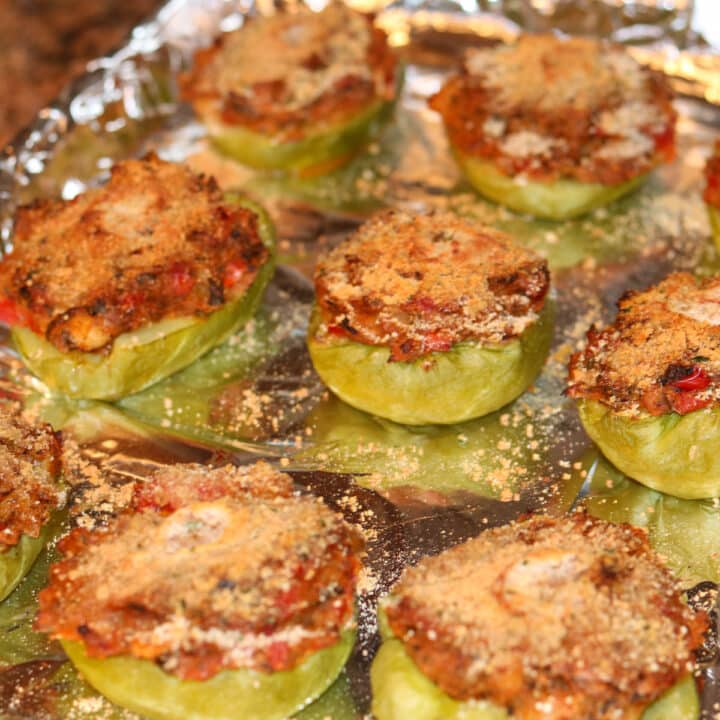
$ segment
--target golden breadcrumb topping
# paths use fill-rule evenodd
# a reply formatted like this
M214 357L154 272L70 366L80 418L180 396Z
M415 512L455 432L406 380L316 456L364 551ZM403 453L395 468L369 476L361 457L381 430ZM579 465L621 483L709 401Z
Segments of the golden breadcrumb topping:
M675 581L650 547L644 532L627 525L615 525L579 514L561 519L542 517L495 529L407 569L392 592L386 609L390 625L422 672L452 697L462 700L486 698L507 709L520 720L606 720L639 716L640 711L691 670L692 651L699 645L708 620L704 614L695 615L682 601Z
M213 47L196 53L194 70L180 78L183 91L207 121L244 125L269 134L280 133L285 140L298 139L312 124L327 123L353 113L377 99L388 100L394 98L396 61L389 48L385 34L373 26L372 19L339 2L331 2L322 11L314 12L305 5L272 15L250 18L239 30L222 35Z
M166 318L207 315L244 293L269 255L258 233L258 217L251 211L226 202L214 180L151 155L141 160L127 160L114 165L109 182L100 188L89 190L71 201L51 200L20 208L16 220L13 252L0 263L0 318L12 325L26 325L44 336L61 351L109 351L116 336Z
M682 414L717 403L720 398L720 276L699 280L687 273L677 273L669 276L659 284L644 291L627 293L618 303L619 312L615 322L602 330L590 328L587 347L570 358L568 393L572 397L598 400L618 412L631 415L646 413L657 415L674 412Z
M390 346L392 360L410 361L436 351L448 350L457 343L467 340L490 344L502 343L517 337L536 321L549 286L549 275L546 262L534 253L514 244L508 236L486 227L474 224L449 213L415 214L397 211L377 214L318 263L315 275L315 286L321 321L315 337L320 341L331 341L336 335L372 345Z
M0 408L0 553L14 547L24 534L37 539L42 528L49 520L52 512L64 503L65 495L58 484L61 467L61 449L59 437L47 424L31 424L22 418L18 410L6 405Z
M707 182L704 198L708 204L720 209L720 140L716 142L713 155L708 160L705 171Z
M463 153L493 161L501 172L513 176L519 174L542 180L569 177L585 182L618 184L646 172L660 162L673 157L675 116L669 84L661 74L640 65L621 47L585 38L560 38L548 35L524 35L515 44L468 51L461 74L451 78L441 91L430 99L430 105L443 116L451 142Z
M49 586L41 593L37 627L55 637L81 641L90 656L130 655L155 661L166 671L184 679L205 680L224 669L250 668L268 672L292 669L314 651L338 642L342 631L352 622L354 593L361 546L360 537L319 499L292 493L291 480L262 462L247 468L182 466L164 470L136 488L133 507L101 530L74 530L59 546L64 558L51 567Z

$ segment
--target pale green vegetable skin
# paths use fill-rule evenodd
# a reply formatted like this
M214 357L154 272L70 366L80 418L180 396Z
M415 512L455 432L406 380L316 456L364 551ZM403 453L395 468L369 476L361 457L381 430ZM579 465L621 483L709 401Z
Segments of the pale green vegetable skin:
M520 337L502 345L481 345L471 342L462 342L445 352L437 352L413 362L388 362L390 352L387 347L369 345L349 340L332 338L325 343L313 339L319 322L318 312L313 313L308 333L308 347L314 367L325 384L346 403L365 411L406 425L453 424L485 415L504 406L525 391L542 369L552 340L554 308L551 301L547 301L537 321L525 330ZM425 369L426 358L433 361L432 367Z
M710 219L711 228L716 246L720 251L720 210L712 206L708 205L708 211Z
M391 638L383 642L373 662L371 669L371 680L373 693L372 710L375 720L473 720L510 720L510 715L502 708L488 701L456 701L451 698L423 674L406 652L400 640ZM688 676L677 683L645 710L641 720L698 720L700 711L698 694L692 677Z
M720 509L713 500L685 500L654 491L628 478L614 467L602 456L589 463L583 463L590 473L591 485L583 504L590 514L615 523L627 522L635 526L648 529L651 546L666 559L667 565L674 575L682 580L683 586L690 587L707 580L720 583L720 558L717 553L718 539L720 532Z
M355 641L355 631L346 631L338 643L313 654L293 670L266 674L249 670L226 670L205 681L186 681L166 673L153 662L126 656L103 658L88 658L82 644L72 641L62 641L63 648L79 671L93 687L114 703L138 713L151 720L285 720L320 696L339 675L349 656Z
M117 337L109 354L60 351L41 336L26 328L12 328L12 339L28 368L51 389L74 398L112 400L140 391L188 365L227 338L254 315L261 300L263 292L274 271L274 262L272 257L259 271L253 283L241 297L206 317L186 317L164 320ZM259 212L259 231L265 245L271 249L274 241L272 228L262 211ZM228 194L228 202L236 202L258 212L256 205Z
M671 413L656 417L648 416L637 419L621 416L597 401L583 400L578 402L580 418L587 433L609 460L626 475L651 488L680 498L697 499L720 496L720 408L705 408L682 415Z
M211 141L221 152L246 165L260 169L278 169L293 173L300 173L338 158L349 157L367 142L392 109L393 102L378 101L345 122L323 126L319 125L316 131L297 141L291 142L279 142L276 138L255 132L241 126L217 125L210 128Z
M579 216L599 207L604 206L632 191L645 181L647 173L615 186L596 183L588 183L567 179L562 179L551 182L525 181L520 182L513 178L500 172L492 162L478 159L467 155L454 148L453 152L464 174L475 189L488 198L515 211L553 220L563 220Z
M23 534L17 544L4 552L0 553L0 601L7 598L29 571L45 545L53 535L57 527L57 523L52 519L42 527L37 539Z

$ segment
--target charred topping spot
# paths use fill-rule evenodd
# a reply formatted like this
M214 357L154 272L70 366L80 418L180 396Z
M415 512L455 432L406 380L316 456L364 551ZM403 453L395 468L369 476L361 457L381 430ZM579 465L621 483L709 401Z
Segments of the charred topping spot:
M351 325L347 317L346 317L341 320L340 325L346 331L353 335L357 335L358 331Z
M166 671L183 679L204 680L225 669L250 668L266 672L290 670L312 653L337 642L352 619L354 592L362 543L355 531L318 499L294 493L291 479L262 462L248 467L173 466L136 485L131 507L101 530L76 529L58 544L64 559L51 567L49 585L40 594L37 627L55 637L81 641L90 657L129 655L154 661Z
M213 279L209 279L209 293L208 304L211 306L216 306L224 304L224 292L222 284Z
M344 332L355 341L390 347L392 361L411 361L433 352L446 351L464 339L493 344L503 343L518 336L537 319L549 286L549 275L546 262L534 253L513 244L507 236L485 227L473 225L449 213L413 215L397 211L378 214L319 262L315 274L316 295L322 321L315 339Z
M114 165L109 182L101 188L90 190L71 201L45 201L18 209L15 226L15 250L0 263L0 301L4 322L26 325L44 336L61 351L108 352L119 335L170 317L208 315L224 302L241 296L254 280L257 271L269 258L259 234L257 217L251 211L226 203L215 182L178 164L164 162L152 154L142 160L129 160ZM221 290L227 265L242 261L247 270L227 295Z
M679 364L670 364L662 377L659 382L663 385L672 385L676 383L676 381L684 379L690 376L695 372L695 368L692 366L687 366Z

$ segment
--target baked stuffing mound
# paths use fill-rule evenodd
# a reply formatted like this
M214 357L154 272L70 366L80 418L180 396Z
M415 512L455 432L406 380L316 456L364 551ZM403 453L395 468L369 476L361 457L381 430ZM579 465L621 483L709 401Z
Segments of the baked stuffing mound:
M615 525L580 514L558 519L540 517L494 529L407 569L392 591L385 609L390 627L418 668L450 697L457 700L486 699L524 719L544 717L601 720L640 716L642 710L692 670L693 650L699 646L708 619L703 613L695 614L683 603L677 583L650 546L645 533L628 525Z
M465 339L490 344L502 343L518 337L537 320L549 287L549 274L546 262L533 252L514 244L508 236L489 228L473 224L451 213L413 214L401 211L389 211L375 216L318 263L314 278L321 323L315 336L320 340L326 335L346 337L356 342L391 347L390 361L411 361L433 352L448 350Z
M258 218L253 211L227 202L214 179L193 173L183 165L166 162L151 154L140 160L125 160L113 166L108 183L70 200L43 200L19 209L16 220L13 252L0 263L0 303L3 320L13 326L25 326L48 339L58 350L109 353L117 336L165 319L192 316L205 317L232 300L243 296L270 255L258 231Z
M619 311L614 323L602 329L590 328L586 348L572 356L569 367L568 393L571 397L598 401L616 412L632 417L644 414L661 415L673 412L683 415L704 407L717 405L720 394L720 276L699 280L687 273L674 273L657 285L642 291L626 293L618 303Z
M136 488L133 506L101 530L74 529L59 545L63 559L51 567L49 585L41 593L36 628L64 640L81 641L89 658L125 655L154 661L164 670L184 680L205 680L225 669L251 669L269 672L292 669L317 650L336 644L353 619L355 586L362 543L355 531L318 499L294 493L290 479L262 462L248 468L181 466L163 470Z
M562 38L546 35L523 35L515 44L468 50L461 73L452 77L428 103L443 117L451 144L463 155L491 161L499 171L508 176L521 175L532 180L551 181L563 178L615 186L644 174L663 161L670 161L674 155L675 115L669 83L661 73L640 65L623 47L585 38Z

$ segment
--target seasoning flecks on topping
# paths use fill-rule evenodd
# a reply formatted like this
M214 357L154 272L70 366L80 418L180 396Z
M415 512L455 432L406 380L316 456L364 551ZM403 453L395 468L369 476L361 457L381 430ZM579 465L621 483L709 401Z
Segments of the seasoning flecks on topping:
M673 159L675 113L670 87L662 75L637 63L623 48L584 38L561 38L539 35L525 35L514 44L468 51L462 73L452 78L430 101L430 106L442 115L452 143L463 153L492 161L502 173L512 176L520 174L536 179L548 181L563 177L594 183L619 184L648 171L661 161Z
M43 424L31 424L24 420L18 411L6 406L0 409L0 553L14 547L24 534L37 539L42 528L49 520L52 512L64 503L65 495L58 484L61 467L61 448L59 439L50 426Z
M221 36L214 46L196 53L194 70L180 78L183 92L204 113L209 110L225 123L243 125L267 134L282 134L285 140L298 139L312 123L327 123L351 114L377 99L394 98L396 61L388 46L385 34L373 26L371 18L351 9L342 3L332 2L320 12L314 12L304 5L291 12L282 12L269 16L251 18L238 30Z
M359 228L355 234L330 252L317 266L315 277L316 294L322 320L316 339L340 336L372 345L390 346L392 361L410 361L437 351L445 351L465 339L490 344L502 343L517 337L537 319L549 286L549 275L546 262L532 252L513 244L509 237L488 228L474 225L450 213L419 214L391 211L376 216Z
M61 351L108 352L117 336L167 318L207 315L244 293L269 255L260 238L255 213L225 201L214 180L194 173L183 166L150 155L141 160L126 160L114 166L108 184L85 192L72 201L50 200L19 208L16 220L13 252L0 263L0 317L10 325L25 325L43 336Z
M261 462L251 468L182 466L164 470L136 488L133 509L120 515L104 530L75 530L58 545L64 558L51 568L49 586L41 593L37 627L55 637L81 641L90 657L126 655L156 661L164 670L183 679L204 680L225 669L248 668L268 672L292 669L310 654L339 641L341 632L352 622L354 591L362 542L357 534L318 499L292 494L290 479Z
M623 414L637 416L646 413L657 415L673 412L683 414L718 403L720 397L720 277L698 281L688 273L675 273L655 286L640 292L627 293L618 303L619 313L613 324L601 330L590 328L586 348L572 356L569 367L568 394L573 397L596 400Z
M386 608L389 624L421 671L454 699L487 699L512 711L513 716L523 720L539 717L536 711L539 702L550 710L542 717L602 720L640 715L643 708L691 670L692 651L699 645L708 620L704 614L695 615L681 600L678 585L650 547L644 532L625 525L614 525L579 514L565 519L539 518L495 529L408 569L392 592Z

